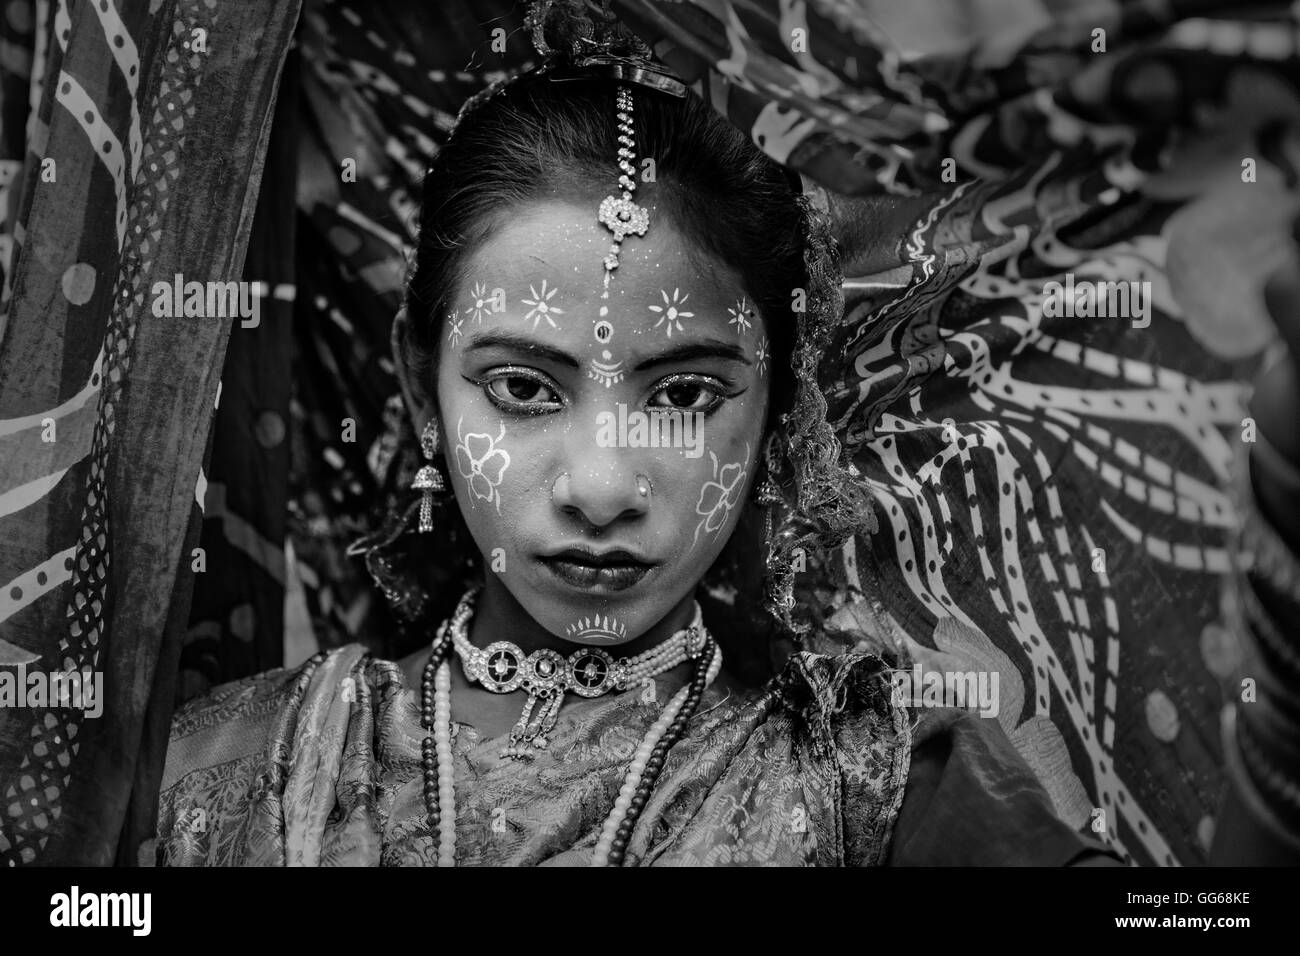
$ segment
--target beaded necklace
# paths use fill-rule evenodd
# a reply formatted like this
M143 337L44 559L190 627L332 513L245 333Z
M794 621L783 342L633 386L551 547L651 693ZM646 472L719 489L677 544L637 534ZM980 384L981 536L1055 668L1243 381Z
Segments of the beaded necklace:
M707 686L716 678L722 663L721 651L702 625L698 605L694 623L668 640L672 642L692 631L701 636L686 640L687 658L696 661L690 682L674 696L638 746L611 813L606 817L593 857L592 866L620 865L634 825L661 770L668 751L680 739ZM467 629L479 591L477 587L466 592L452 616L439 627L423 677L421 709L422 724L429 733L422 746L423 793L431 828L438 836L438 866L455 866L455 798L450 726L450 655L461 642L468 644ZM659 651L660 647L630 660L637 661ZM638 683L649 682L646 675Z

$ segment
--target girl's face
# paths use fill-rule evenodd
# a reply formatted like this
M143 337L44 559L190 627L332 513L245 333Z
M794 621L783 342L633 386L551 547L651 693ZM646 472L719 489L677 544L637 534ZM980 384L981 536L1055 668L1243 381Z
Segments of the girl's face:
M495 575L533 619L551 633L578 643L610 646L631 641L652 627L693 591L732 533L749 498L760 454L772 366L765 329L734 272L694 251L661 211L649 203L651 227L645 237L627 237L618 265L602 299L611 234L596 220L595 209L558 200L521 207L467 262L463 287L452 290L442 328L436 395L447 469L461 511L481 553L486 574Z

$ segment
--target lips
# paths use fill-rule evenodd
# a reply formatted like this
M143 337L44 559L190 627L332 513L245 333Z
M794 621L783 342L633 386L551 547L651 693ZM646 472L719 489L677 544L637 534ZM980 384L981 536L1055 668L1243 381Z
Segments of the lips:
M550 555L540 556L539 561L557 578L571 587L584 590L596 590L619 591L630 588L642 580L655 566L653 562L646 561L625 550L617 549L600 552L578 548L568 548Z

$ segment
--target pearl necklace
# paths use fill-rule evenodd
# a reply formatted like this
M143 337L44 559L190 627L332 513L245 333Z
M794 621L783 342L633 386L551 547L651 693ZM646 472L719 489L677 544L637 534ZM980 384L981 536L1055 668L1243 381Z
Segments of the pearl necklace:
M653 648L631 658L615 659L604 650L584 646L566 658L554 650L542 649L527 655L511 641L497 641L482 649L473 645L467 634L468 615L453 617L450 629L452 641L467 680L500 695L522 688L528 695L520 717L511 732L501 756L517 759L533 759L536 750L545 749L566 692L570 690L587 699L648 684L652 678L698 656L706 638L700 606L696 601L692 623ZM471 613L478 594L471 593L469 600ZM539 700L543 707L534 715Z
M722 655L713 639L703 627L698 603L694 623L670 639L697 629L702 639L688 643L688 659L697 661L690 682L675 695L646 734L635 753L613 809L605 821L592 858L593 866L620 865L633 827L648 798L670 748L681 737L704 692L721 670ZM422 751L425 802L432 828L438 835L438 866L455 866L455 805L450 723L450 656L458 634L463 636L480 589L472 587L463 597L452 617L440 626L425 670L422 691L422 724L432 734L424 739ZM647 658L648 652L631 661Z

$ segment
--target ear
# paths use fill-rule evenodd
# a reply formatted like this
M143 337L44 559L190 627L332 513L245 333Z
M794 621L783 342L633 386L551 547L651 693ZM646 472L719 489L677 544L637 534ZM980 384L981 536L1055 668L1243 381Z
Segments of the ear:
M408 363L408 358L412 353L410 340L411 328L405 305L403 305L394 318L391 335L391 345L393 361L405 404L411 417L417 436L421 433L426 424L435 413L436 407L435 396L429 393L417 372Z

